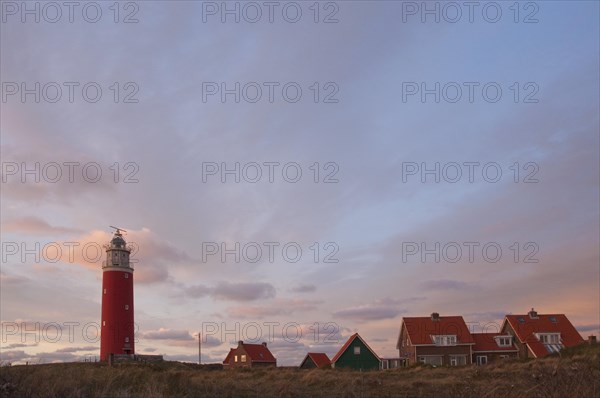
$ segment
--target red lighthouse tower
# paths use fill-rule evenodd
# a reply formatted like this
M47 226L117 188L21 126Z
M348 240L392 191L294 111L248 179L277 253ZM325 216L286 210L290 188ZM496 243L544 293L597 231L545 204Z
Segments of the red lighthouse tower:
M134 312L133 279L133 269L130 265L130 249L123 238L121 229L115 228L116 230L112 239L109 244L105 245L106 253L106 259L103 263L102 303L101 326L101 337L100 360L108 360L110 354L134 354Z

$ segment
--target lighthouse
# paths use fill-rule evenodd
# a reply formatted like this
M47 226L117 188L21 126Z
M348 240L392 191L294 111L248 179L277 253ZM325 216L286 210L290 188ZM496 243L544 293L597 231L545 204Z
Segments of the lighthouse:
M102 265L103 276L102 281L101 339L100 360L108 360L110 354L123 355L131 355L135 354L134 345L134 307L133 284L133 269L130 264L130 258L131 248L127 244L122 235L123 229L115 228L114 236L108 244L104 246L106 250L106 259Z

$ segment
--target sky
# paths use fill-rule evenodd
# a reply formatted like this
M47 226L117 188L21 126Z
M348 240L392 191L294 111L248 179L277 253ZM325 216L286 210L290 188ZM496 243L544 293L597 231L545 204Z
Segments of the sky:
M381 357L393 357L403 316L462 315L474 332L497 330L505 314L524 314L533 307L540 313L565 313L583 337L600 333L599 3L591 1L515 2L474 2L472 8L460 2L339 1L255 2L149 1L53 3L1 1L0 42L0 124L2 157L0 312L2 331L0 361L40 363L98 358L103 249L116 225L126 230L125 239L133 246L137 353L160 354L171 360L198 361L197 334L203 335L202 362L220 362L237 341L267 342L281 365L298 365L308 351L333 355L351 334L358 332Z

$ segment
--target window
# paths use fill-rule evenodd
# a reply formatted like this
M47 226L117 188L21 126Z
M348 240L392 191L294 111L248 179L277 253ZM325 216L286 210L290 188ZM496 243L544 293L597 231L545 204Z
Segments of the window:
M560 333L539 333L538 336L539 341L545 344L560 344Z
M512 344L512 336L498 336L497 338L496 336L496 341L498 345L498 346L503 347L511 346Z
M476 357L476 361L477 365L484 365L488 363L488 359L487 356L483 355Z
M460 355L461 356L455 355L457 356L450 356L450 365L453 366L461 366L466 365L466 356Z
M128 273L124 273L124 278L127 279L128 279L129 274Z
M503 359L508 359L509 357L509 355L500 355L500 358Z
M238 362L238 357L236 354L234 357L234 362L238 363L236 362Z
M106 294L107 292L107 290L105 289L103 289L103 293Z
M246 355L241 355L241 362L246 362Z
M525 322L525 321L524 317L518 317L517 319L519 323L520 323L524 324Z
M125 305L125 310L129 310L129 305Z
M554 316L550 316L549 318L550 322L555 323L557 323L557 318Z
M436 335L432 336L433 343L439 346L443 346L456 345L456 335Z
M355 346L354 349L354 354L356 355L360 355L361 349L360 351L360 346Z
M422 363L434 366L441 366L442 364L442 356L418 356L418 361Z
M102 321L102 326L106 326L106 322L104 321Z
M125 337L125 343L129 343L129 337Z

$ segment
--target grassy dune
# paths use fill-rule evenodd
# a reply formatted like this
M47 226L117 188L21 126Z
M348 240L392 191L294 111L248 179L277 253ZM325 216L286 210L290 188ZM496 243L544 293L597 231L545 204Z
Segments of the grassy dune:
M0 397L7 397L246 397L511 397L600 397L600 344L592 346L585 345L566 350L561 357L555 356L539 360L502 362L481 367L470 366L459 368L432 368L420 366L397 370L365 372L334 370L303 370L287 368L223 371L204 366L174 362L147 364L124 364L112 367L96 363L74 363L19 366L5 366L0 369Z

